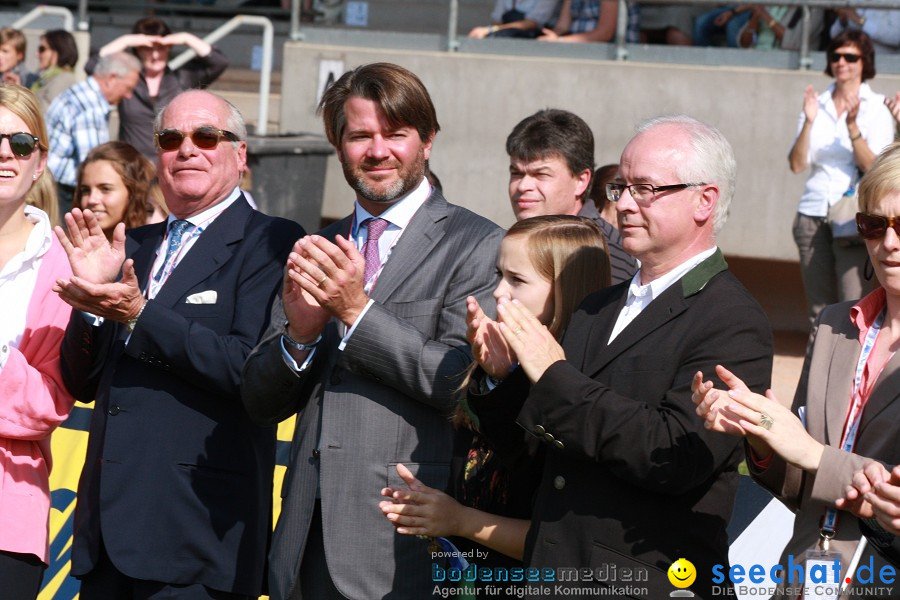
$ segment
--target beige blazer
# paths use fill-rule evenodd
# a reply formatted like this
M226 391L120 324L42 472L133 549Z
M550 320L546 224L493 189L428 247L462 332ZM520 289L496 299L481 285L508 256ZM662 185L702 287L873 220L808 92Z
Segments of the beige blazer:
M811 475L776 458L766 471L750 468L751 474L796 513L793 535L782 555L780 564L785 565L789 554L794 556L794 564L804 559L804 552L817 541L820 521L828 507L841 498L854 473L870 459L876 459L890 465L900 462L900 353L892 357L880 375L864 410L854 453L842 452L839 447L851 393L854 374L860 351L859 332L848 316L854 301L827 306L820 315L807 353L792 409L797 415L805 405L806 430L816 439L826 445L817 475ZM842 554L841 581L845 579L847 566L861 537L857 517L841 510L838 517L836 533L830 547ZM867 564L873 555L876 574L885 562L872 547L867 547L859 564ZM898 588L895 581L891 595L896 597ZM781 600L786 596L776 595Z

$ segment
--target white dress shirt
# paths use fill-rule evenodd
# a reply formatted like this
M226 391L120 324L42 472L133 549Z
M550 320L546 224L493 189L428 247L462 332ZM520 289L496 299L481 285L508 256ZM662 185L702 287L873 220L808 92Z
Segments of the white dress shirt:
M4 315L0 322L0 370L4 367L9 355L10 347L18 348L26 327L26 317L43 257L51 247L53 232L48 216L35 206L24 205L25 218L35 225L28 237L24 250L10 259L0 272L0 306Z
M692 257L665 274L645 285L641 285L641 274L640 269L634 276L630 284L625 304L618 317L608 341L608 345L657 297L691 270L707 258L713 255L716 250L715 246Z

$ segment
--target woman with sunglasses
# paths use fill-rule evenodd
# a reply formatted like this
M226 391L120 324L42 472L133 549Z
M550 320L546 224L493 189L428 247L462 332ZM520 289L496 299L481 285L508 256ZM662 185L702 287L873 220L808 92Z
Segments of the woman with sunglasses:
M0 321L0 588L4 599L33 600L37 595L48 560L49 471L51 466L50 434L67 417L73 402L62 382L59 364L59 350L71 309L51 289L57 280L71 278L69 263L45 213L28 203L38 181L52 178L47 167L47 134L37 99L28 89L13 85L0 86L0 310L4 316Z
M39 78L31 87L31 91L35 93L44 111L48 108L53 99L62 92L78 82L74 72L74 68L78 60L78 50L74 37L67 31L59 29L46 31L40 38L38 48Z
M880 286L862 299L828 306L819 314L791 410L782 405L770 390L766 396L750 393L738 377L719 365L716 372L730 389L718 391L698 373L693 382L694 400L709 429L745 437L750 474L796 513L793 536L784 550L780 565L791 555L795 564L802 562L808 550L822 549L827 536L831 564L837 553L841 555L840 583L857 575L846 570L862 536L855 516L841 509L852 509L842 499L856 472L873 458L888 464L900 464L900 446L897 442L900 419L900 355L895 354L900 345L900 144L892 145L877 158L859 184L857 226ZM874 576L885 563L870 546L865 549L859 564L867 565L874 554ZM871 590L853 590L858 595L879 594ZM882 587L882 597L897 597Z
M120 222L124 222L127 230L147 224L156 211L156 206L151 197L156 179L156 170L154 164L126 142L114 141L99 145L90 151L84 162L79 165L73 207L91 210L97 218L100 226L110 243L116 226Z
M810 167L810 171L793 226L793 235L799 251L802 277L806 294L810 324L825 305L860 297L872 287L865 277L865 249L857 238L835 238L828 220L829 209L845 196L853 197L860 176L869 169L878 153L894 140L894 120L884 104L884 96L875 93L865 81L875 77L875 55L869 36L858 30L849 30L832 39L827 52L828 62L824 72L835 79L825 92L817 96L811 85L806 88L795 141L789 155L790 169L797 174Z

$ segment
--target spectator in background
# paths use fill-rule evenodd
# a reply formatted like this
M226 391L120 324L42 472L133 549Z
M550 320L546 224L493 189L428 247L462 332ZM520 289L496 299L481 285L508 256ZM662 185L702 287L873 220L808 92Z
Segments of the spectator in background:
M0 247L0 309L3 313L0 329L0 469L0 587L4 600L33 600L37 597L44 570L50 560L48 544L48 517L50 509L49 473L51 469L50 435L66 418L74 402L63 384L59 364L60 345L71 310L52 290L57 279L71 277L71 272L64 250L53 234L49 218L40 210L27 204L38 182L53 183L46 167L47 135L38 102L32 93L23 87L8 84L0 87L0 167L6 174L0 190L0 230L3 238Z
M609 250L613 285L631 279L637 269L637 262L622 248L622 240L616 228L601 218L593 202L589 201L594 163L594 137L586 122L572 112L558 109L545 109L525 118L517 124L507 138L506 150L510 158L508 191L512 209L517 220L543 215L576 215L586 217L595 222L604 234Z
M786 6L766 6L754 4L749 11L750 16L738 36L738 45L743 48L772 49L781 48L789 28L794 11L794 7Z
M132 33L121 36L102 47L98 53L101 58L130 48L141 61L142 70L133 94L121 102L118 108L120 123L118 139L129 143L150 159L155 159L156 153L153 138L153 120L159 107L165 105L183 90L205 87L217 79L228 66L228 60L220 51L189 32L173 33L165 22L155 17L147 17L137 21L132 28ZM168 68L168 61L172 46L185 45L196 53L196 57L175 71ZM93 72L98 58L92 58L85 67L88 73Z
M559 4L559 0L497 0L491 18L492 22L491 26L476 26L469 32L468 37L480 39L487 37L509 37L534 38L541 34L542 29L552 22L554 15Z
M53 99L65 90L77 83L77 78L73 70L79 58L76 41L70 32L60 29L47 31L40 37L38 49L39 77L31 86L31 90L35 93L42 105L44 112L48 109Z
M829 208L846 196L853 197L860 178L871 166L879 152L892 142L894 135L894 122L882 95L875 93L865 82L875 76L875 52L867 35L858 29L839 34L829 45L825 73L834 78L834 82L818 96L811 85L806 88L794 143L788 157L791 170L796 174L810 168L810 173L794 219L793 234L799 251L801 270L811 325L824 306L841 301L861 298L871 287L864 274L866 248L858 238L836 238L828 221Z
M553 28L544 28L537 40L545 42L563 42L570 43L593 42L607 42L613 39L616 31L618 8L618 0L563 0L558 18Z
M20 30L10 27L2 27L0 31L0 82L9 83L30 87L37 78L37 75L27 70L24 63L27 46L27 41L24 34Z
M740 32L752 15L752 5L746 4L740 5L719 7L699 15L695 18L693 30L693 45L698 46L704 46L723 45L717 42L716 35L724 35L725 46L738 48Z
M692 35L695 18L707 10L704 5L684 6L661 4L642 4L640 8L639 28L640 32L640 42L644 43L678 45L692 45Z
M114 229L118 223L125 222L126 230L145 225L157 209L151 197L155 185L156 171L154 164L126 142L115 141L96 146L79 166L74 203L74 208L91 209L108 241L112 242Z
M130 96L138 81L140 63L135 57L127 53L119 52L101 58L91 76L60 94L51 104L46 116L50 139L50 150L48 158L48 167L56 180L61 214L68 212L73 202L78 166L93 148L109 140L109 116L113 105Z
M618 221L616 208L614 203L609 200L606 191L606 184L612 182L615 178L618 172L619 164L609 164L597 168L594 173L590 189L589 198L594 204L603 220L611 225L618 231ZM621 241L617 243L621 246Z
M840 33L850 30L861 30L868 35L875 50L880 53L897 53L900 48L900 10L889 10L873 8L847 8L834 8L837 17L831 27L830 32L832 38L836 38Z

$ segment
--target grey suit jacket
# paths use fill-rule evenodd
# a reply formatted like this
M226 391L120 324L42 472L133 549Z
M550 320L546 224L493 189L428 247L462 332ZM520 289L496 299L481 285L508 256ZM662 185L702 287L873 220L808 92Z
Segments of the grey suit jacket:
M806 429L812 437L826 445L818 471L814 476L775 458L767 469L759 470L748 460L752 475L772 491L796 514L793 536L785 548L780 564L786 564L787 555L793 555L795 563L799 562L808 548L817 541L819 523L827 507L833 507L836 499L841 498L854 473L872 458L892 465L900 462L897 428L900 416L900 353L892 357L878 378L863 413L854 453L843 452L839 447L852 389L854 372L860 352L859 332L848 316L854 301L827 306L820 314L804 364L800 382L793 403L794 412L805 406ZM841 580L845 577L846 568L861 536L856 517L846 512L840 512L835 537L830 547L843 554ZM876 575L885 561L869 545L859 564L868 564L869 557L873 555Z
M357 325L343 352L337 349L341 336L337 322L328 323L310 368L298 376L283 361L280 339L284 311L279 298L272 307L272 327L245 364L242 395L250 415L259 423L273 423L298 413L289 466L282 491L283 504L270 555L270 592L273 600L288 598L296 584L318 488L328 570L341 593L352 600L429 597L433 587L427 543L414 537L397 534L378 508L380 489L388 485L404 486L394 467L404 462L427 485L441 489L447 486L453 434L447 416L455 405L455 392L472 358L465 337L465 298L471 294L488 307L494 305L490 294L496 285L495 262L503 232L496 225L464 209L449 204L435 191L405 228L370 295L375 302ZM349 217L320 232L329 239L349 231Z

